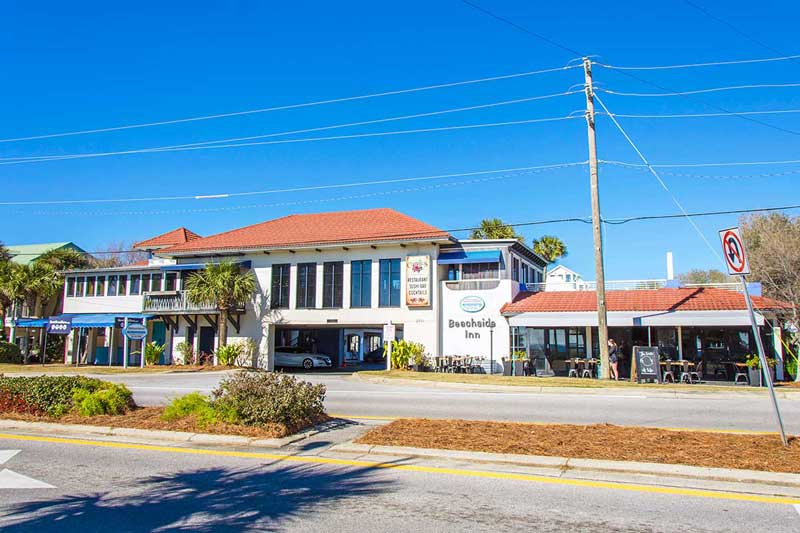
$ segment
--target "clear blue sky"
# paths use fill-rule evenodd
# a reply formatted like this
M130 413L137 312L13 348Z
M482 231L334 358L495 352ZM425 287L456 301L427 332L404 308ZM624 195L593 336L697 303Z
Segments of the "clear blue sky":
M200 2L139 2L123 7L108 3L18 2L8 5L1 22L0 139L97 128L253 109L563 66L575 56L492 19L455 0L409 2L237 2L223 6ZM585 122L574 120L553 123L319 142L4 165L0 165L3 200L46 200L210 194L455 173L586 160ZM135 241L183 225L204 235L292 213L390 206L446 229L476 225L485 216L520 222L589 215L588 174L580 167L500 180L405 192L397 189L461 182L467 178L227 199L74 206L1 207L0 240L10 244L71 240L92 251L112 241ZM536 3L506 0L482 3L493 11L571 47L617 65L653 65L777 56L680 1ZM0 144L0 157L114 151L246 136L468 106L564 91L583 80L580 69L546 75L317 107L118 132ZM620 119L654 164L798 159L800 137L733 117L668 120ZM606 229L607 279L664 277L664 252L674 251L677 271L720 265L686 220L630 223ZM723 176L790 170L799 166L687 170L716 177L663 176L688 211L748 208L799 203L795 175L731 179ZM608 95L603 98L615 113L683 113L712 111L703 101L735 111L800 108L800 90L787 88L716 93L689 98L636 98ZM784 54L796 54L796 27L800 6L795 2L698 1L702 6ZM603 166L601 173L602 210L607 218L678 212L652 176L640 171ZM746 84L800 82L797 60L776 63L689 70L635 72L641 77L674 90ZM321 133L333 135L563 116L584 107L581 94L551 100ZM578 222L521 229L528 241L542 234L558 234L570 248L564 263L593 280L591 227ZM597 118L600 158L637 162L636 156L606 117ZM597 68L594 79L601 86L621 91L657 92L661 90L615 72ZM736 224L735 216L696 219L707 238L717 246L716 229ZM758 120L800 131L796 115L768 115Z

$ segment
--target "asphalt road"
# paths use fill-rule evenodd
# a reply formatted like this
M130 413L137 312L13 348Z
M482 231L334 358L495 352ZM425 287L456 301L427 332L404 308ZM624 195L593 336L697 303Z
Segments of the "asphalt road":
M345 375L325 374L303 374L302 379L325 384L327 388L326 407L330 414L354 417L415 417L570 423L605 423L659 427L677 427L775 431L776 427L768 396L744 392L740 395L721 393L664 397L651 390L617 390L561 392L488 391L472 390L477 387L466 387L462 390L436 388L428 385L396 385L364 382ZM210 393L225 373L172 373L168 374L139 374L98 376L104 379L125 382L132 390L139 405L160 405L173 397L195 391ZM787 432L800 435L800 398L780 402Z
M57 531L61 533L101 531L127 532L150 531L382 531L609 531L630 532L657 531L751 531L792 532L800 530L800 512L792 505L709 498L679 494L655 494L644 491L586 487L539 480L515 479L515 471L500 472L500 479L481 476L485 470L462 471L458 475L437 469L423 472L349 464L324 464L300 450L294 460L279 460L274 457L234 457L213 453L206 455L0 438L0 448L21 450L2 467L48 484L54 488L4 488L0 484L0 529L7 533Z

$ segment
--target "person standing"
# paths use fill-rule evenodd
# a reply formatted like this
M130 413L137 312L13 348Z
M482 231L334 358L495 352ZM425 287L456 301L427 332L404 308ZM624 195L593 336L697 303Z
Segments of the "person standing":
M609 354L610 370L611 378L618 381L619 379L618 362L619 364L619 350L617 344L611 337L608 341Z

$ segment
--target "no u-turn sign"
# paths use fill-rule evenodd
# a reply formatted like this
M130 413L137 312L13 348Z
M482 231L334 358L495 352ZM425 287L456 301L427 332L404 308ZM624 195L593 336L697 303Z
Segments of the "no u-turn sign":
M719 231L719 233L723 248L723 253L727 266L729 275L744 275L750 273L750 269L746 254L744 245L741 237L739 227L732 228Z

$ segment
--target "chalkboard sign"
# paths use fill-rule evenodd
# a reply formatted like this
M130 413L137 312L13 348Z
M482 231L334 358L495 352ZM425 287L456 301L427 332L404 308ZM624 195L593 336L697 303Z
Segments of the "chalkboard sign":
M648 381L654 381L660 384L660 375L659 352L658 347L633 346L633 356L636 367L637 382Z

